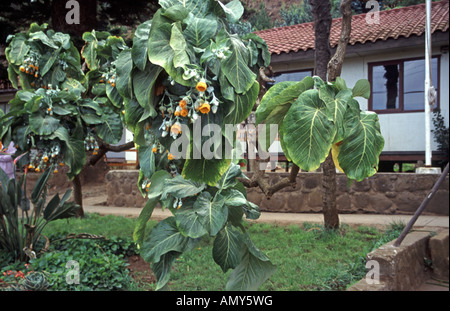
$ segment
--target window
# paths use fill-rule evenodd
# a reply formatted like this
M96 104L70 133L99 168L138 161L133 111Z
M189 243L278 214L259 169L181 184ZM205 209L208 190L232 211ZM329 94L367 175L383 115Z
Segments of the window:
M369 102L369 109L378 112L386 112L390 113L397 112L416 112L424 110L424 101L425 59L412 59L410 60L403 60L375 63L369 64L369 78L371 82L372 93ZM439 57L433 57L431 62L432 76L432 83L439 94ZM439 95L434 106L438 108Z
M287 81L300 81L304 79L305 77L313 75L313 71L314 70L311 69L307 70L298 71L290 72L285 72L275 73L275 75L270 78L276 81L273 83L267 83L267 87L269 90L269 88L277 83Z

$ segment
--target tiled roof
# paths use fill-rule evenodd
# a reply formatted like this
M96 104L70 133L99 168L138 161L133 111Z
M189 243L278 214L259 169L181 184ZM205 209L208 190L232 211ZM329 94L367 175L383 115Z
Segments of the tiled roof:
M407 38L413 35L421 36L425 31L425 27L426 11L425 4L418 5L384 11L379 12L380 24L368 24L366 21L366 14L356 15L352 17L352 30L349 44L353 45L357 43L375 42L379 40L396 39L403 37ZM266 41L272 54L277 54L304 51L314 48L314 35L313 22L255 32ZM433 33L437 31L446 32L449 27L449 0L446 0L432 3L432 29ZM340 35L342 22L342 18L333 19L330 37L331 47L335 47L338 43Z

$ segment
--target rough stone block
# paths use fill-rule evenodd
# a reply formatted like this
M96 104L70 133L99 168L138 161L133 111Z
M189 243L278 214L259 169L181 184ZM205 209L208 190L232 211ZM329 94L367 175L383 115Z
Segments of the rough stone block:
M449 277L449 229L440 231L435 237L430 238L429 245L431 255L431 259L433 264L433 271L437 276L447 278Z

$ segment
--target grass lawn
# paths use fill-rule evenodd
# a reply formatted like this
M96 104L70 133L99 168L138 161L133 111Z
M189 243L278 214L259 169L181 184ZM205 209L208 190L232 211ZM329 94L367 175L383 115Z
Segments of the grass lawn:
M245 224L255 245L263 251L277 267L277 270L268 281L263 284L259 290L266 291L333 290L344 290L348 286L362 278L366 274L365 263L365 257L368 252L398 236L402 226L396 225L386 232L370 227L360 227L354 228L344 224L336 231L326 231L321 225L305 223L301 226L279 226L268 224ZM169 284L170 290L185 291L219 291L224 290L229 272L224 275L221 269L212 259L212 246L213 238L205 236L195 249L179 257L173 267ZM119 237L131 239L136 219L112 216L101 216L89 213L85 219L60 220L49 224L44 234L52 234L60 232L81 233L87 233L112 237ZM134 284L132 290L151 290L155 288L155 283L138 282ZM150 221L148 231L156 225L156 221Z

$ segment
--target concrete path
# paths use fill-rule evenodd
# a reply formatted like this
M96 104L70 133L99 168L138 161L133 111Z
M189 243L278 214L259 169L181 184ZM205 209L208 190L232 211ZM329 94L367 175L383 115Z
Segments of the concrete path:
M383 215L361 214L340 214L340 222L345 224L352 225L381 226L385 226L394 223L408 223L412 216L410 215ZM271 223L283 225L297 224L301 224L305 222L312 223L323 223L323 214L287 213L278 213L262 212L260 219L253 222ZM106 215L110 214L119 216L130 217L138 217L142 208L128 207L121 207L99 206L92 205L83 207L86 213L97 213L101 215ZM414 227L438 227L449 228L449 216L420 216ZM163 211L159 208L155 208L151 219L158 220L164 219L172 215L168 209Z

